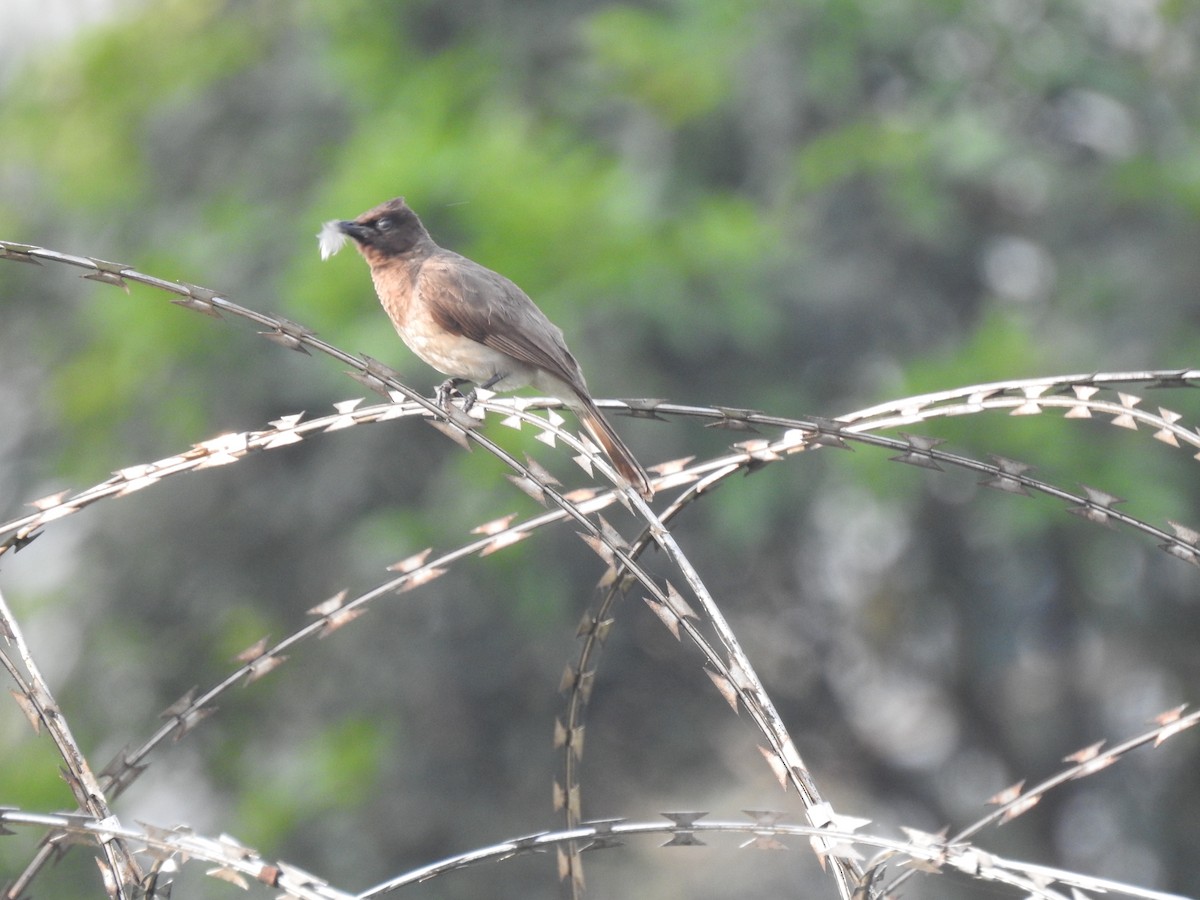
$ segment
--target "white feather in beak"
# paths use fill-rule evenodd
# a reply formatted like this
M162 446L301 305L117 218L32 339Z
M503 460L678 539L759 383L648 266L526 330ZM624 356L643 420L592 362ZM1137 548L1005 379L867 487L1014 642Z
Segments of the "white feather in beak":
M331 220L324 223L320 231L317 235L322 260L326 260L340 250L345 243L348 236L340 230L338 220Z

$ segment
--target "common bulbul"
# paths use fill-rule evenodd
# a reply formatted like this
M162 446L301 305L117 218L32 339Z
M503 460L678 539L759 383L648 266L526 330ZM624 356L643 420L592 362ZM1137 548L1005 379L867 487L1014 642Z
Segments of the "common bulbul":
M507 391L529 386L558 399L574 411L591 436L602 446L619 474L645 498L653 497L653 489L648 475L593 402L576 359L567 348L562 333L513 281L463 256L437 245L404 198L395 198L352 219L327 222L320 235L323 257L335 253L345 235L351 237L369 266L377 294L399 335L414 353L449 379L439 386L438 395L444 405L455 386L469 381L484 389ZM468 409L476 396L473 389L465 401Z

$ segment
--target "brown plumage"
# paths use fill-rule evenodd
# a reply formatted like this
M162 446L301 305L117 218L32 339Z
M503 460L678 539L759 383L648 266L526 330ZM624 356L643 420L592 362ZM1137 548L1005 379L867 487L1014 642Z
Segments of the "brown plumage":
M466 380L486 389L505 391L530 386L561 401L574 411L591 436L601 445L619 474L647 499L654 495L649 477L591 399L579 365L566 346L562 334L523 291L509 279L469 259L437 245L402 197L368 210L355 220L330 223L337 231L352 238L369 265L378 296L402 339L421 359L450 378L438 388L443 400L451 388ZM466 402L473 402L474 390Z

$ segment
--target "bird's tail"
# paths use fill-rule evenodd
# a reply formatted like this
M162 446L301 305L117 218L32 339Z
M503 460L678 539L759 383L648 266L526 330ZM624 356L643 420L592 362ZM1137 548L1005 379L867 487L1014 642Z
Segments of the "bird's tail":
M654 489L647 473L639 463L626 445L592 401L587 396L577 396L570 405L588 432L601 446L612 462L619 475L634 488L646 501L654 496Z

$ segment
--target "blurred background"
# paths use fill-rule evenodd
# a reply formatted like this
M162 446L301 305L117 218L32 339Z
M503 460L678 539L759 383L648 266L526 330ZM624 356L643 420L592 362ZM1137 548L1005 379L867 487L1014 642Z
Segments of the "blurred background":
M204 285L393 366L423 391L440 380L395 337L354 252L320 263L314 235L321 224L404 194L438 241L512 277L563 327L597 397L648 397L828 417L921 391L1056 373L1196 366L1200 319L1200 8L1182 0L794 0L790 2L509 0L388 3L244 0L9 0L0 40L0 238L123 262L150 274ZM1058 772L1063 756L1104 737L1116 742L1200 691L1198 574L1139 535L1091 526L1053 502L980 490L970 476L896 466L868 449L804 454L727 485L686 513L675 529L763 676L825 796L843 813L929 830L971 823L998 789ZM427 588L377 602L363 619L294 653L284 668L223 698L219 713L166 749L116 807L121 817L224 833L354 891L450 853L559 825L550 804L559 680L601 563L566 527L457 568ZM212 685L259 636L290 634L326 596L382 583L386 566L427 546L449 551L487 519L537 510L483 453L467 454L428 427L398 422L353 429L170 481L56 524L32 546L0 561L0 579L79 738L97 766L158 727L157 713L194 685ZM296 411L316 415L364 391L329 360L283 351L244 325L194 316L151 290L90 284L63 267L0 264L0 517L19 516L29 501ZM584 815L642 817L673 809L802 811L761 762L755 733L714 692L693 648L675 642L635 595L620 609L593 695L582 778ZM1197 737L1187 734L1051 794L1036 809L979 841L995 852L1187 894L1200 887ZM1127 498L1131 514L1200 526L1200 477L1187 453L1101 422L993 414L925 427L965 453L1010 455L1071 489L1080 481ZM592 897L834 896L808 853L739 852L733 839L702 849L660 850L652 840L586 858ZM52 750L12 704L0 714L0 804L47 812L72 805ZM558 897L552 857L530 857L452 875L406 892L417 897ZM718 452L739 436L686 421L616 420L643 463ZM94 897L101 890L89 849L78 848L43 877L37 896ZM488 434L566 474L561 455L496 423ZM945 877L909 883L908 896L962 897L994 892ZM20 871L36 835L0 839L0 884ZM192 865L175 896L225 896ZM1160 401L1196 423L1200 404L1184 390Z

